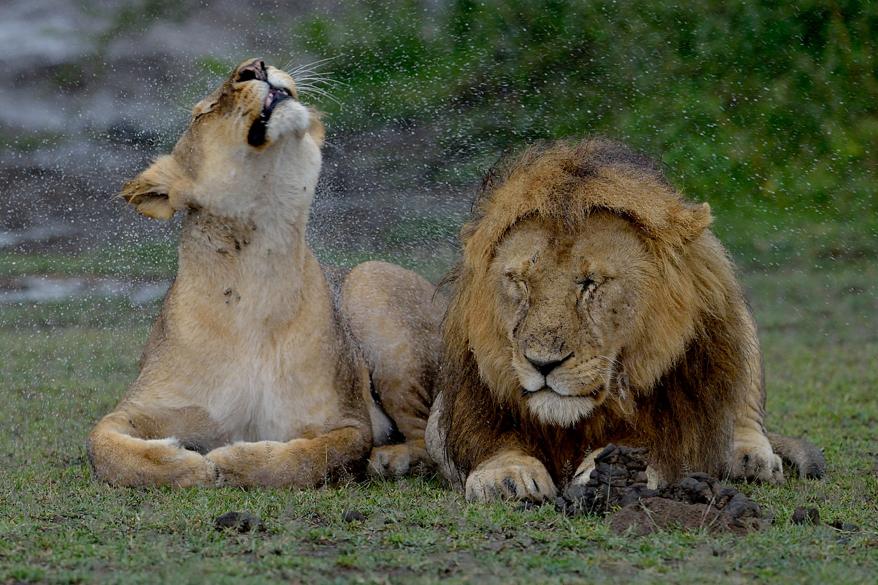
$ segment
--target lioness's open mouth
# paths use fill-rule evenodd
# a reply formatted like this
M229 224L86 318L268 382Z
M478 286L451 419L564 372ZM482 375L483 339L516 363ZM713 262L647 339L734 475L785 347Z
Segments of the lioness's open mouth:
M273 86L269 82L269 90L263 102L263 106L259 116L252 124L249 131L247 140L250 145L256 147L263 145L266 140L266 135L267 125L272 114L278 104L288 99L293 99L290 91L286 88Z

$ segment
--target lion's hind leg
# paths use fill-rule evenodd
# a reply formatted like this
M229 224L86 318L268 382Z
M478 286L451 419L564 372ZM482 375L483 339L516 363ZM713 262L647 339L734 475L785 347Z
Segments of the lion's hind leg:
M428 281L411 271L383 262L366 262L355 267L345 280L342 291L343 310L368 366L372 382L373 404L370 408L375 444L368 461L371 474L383 477L397 477L432 468L432 461L426 451L424 434L434 395L434 381L438 364L440 338L439 328L444 305L441 299L435 298L435 289Z
M87 450L90 462L97 478L117 486L147 486L166 485L182 487L214 485L217 476L215 466L202 455L197 452L185 449L177 439L171 437L163 438L144 438L126 412L118 410L104 417L94 428L87 439Z

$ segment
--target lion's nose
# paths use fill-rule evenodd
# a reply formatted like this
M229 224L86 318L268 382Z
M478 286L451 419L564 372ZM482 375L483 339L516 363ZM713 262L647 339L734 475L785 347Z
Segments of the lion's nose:
M536 359L526 356L525 356L529 363L542 375L546 377L556 368L573 355L571 353L559 359L554 359L546 360Z

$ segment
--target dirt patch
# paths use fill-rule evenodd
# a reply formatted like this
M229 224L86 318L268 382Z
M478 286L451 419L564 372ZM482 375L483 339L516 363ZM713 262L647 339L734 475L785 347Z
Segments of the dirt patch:
M759 529L771 523L771 519L765 516L758 504L734 488L723 484L717 479L702 473L693 473L673 484L657 489L647 487L647 459L646 450L610 445L596 459L596 466L587 483L570 487L556 502L557 507L567 515L590 514L609 515L610 528L617 534L629 533L641 536L665 529L705 530L712 532L728 532L741 535Z

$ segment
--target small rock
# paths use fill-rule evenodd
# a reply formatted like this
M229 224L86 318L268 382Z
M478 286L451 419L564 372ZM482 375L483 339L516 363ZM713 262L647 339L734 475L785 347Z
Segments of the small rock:
M859 526L854 524L840 521L835 521L830 523L829 522L829 526L843 532L857 532L861 529Z
M221 515L215 519L214 525L217 530L225 530L229 529L234 530L240 533L245 533L253 531L264 532L266 527L260 518L248 512L242 512L232 511Z
M347 523L355 522L361 522L365 520L365 516L360 512L356 510L346 510L342 516L343 521Z
M791 518L791 523L799 525L806 525L804 524L818 525L821 523L818 508L811 508L797 507L794 512Z

